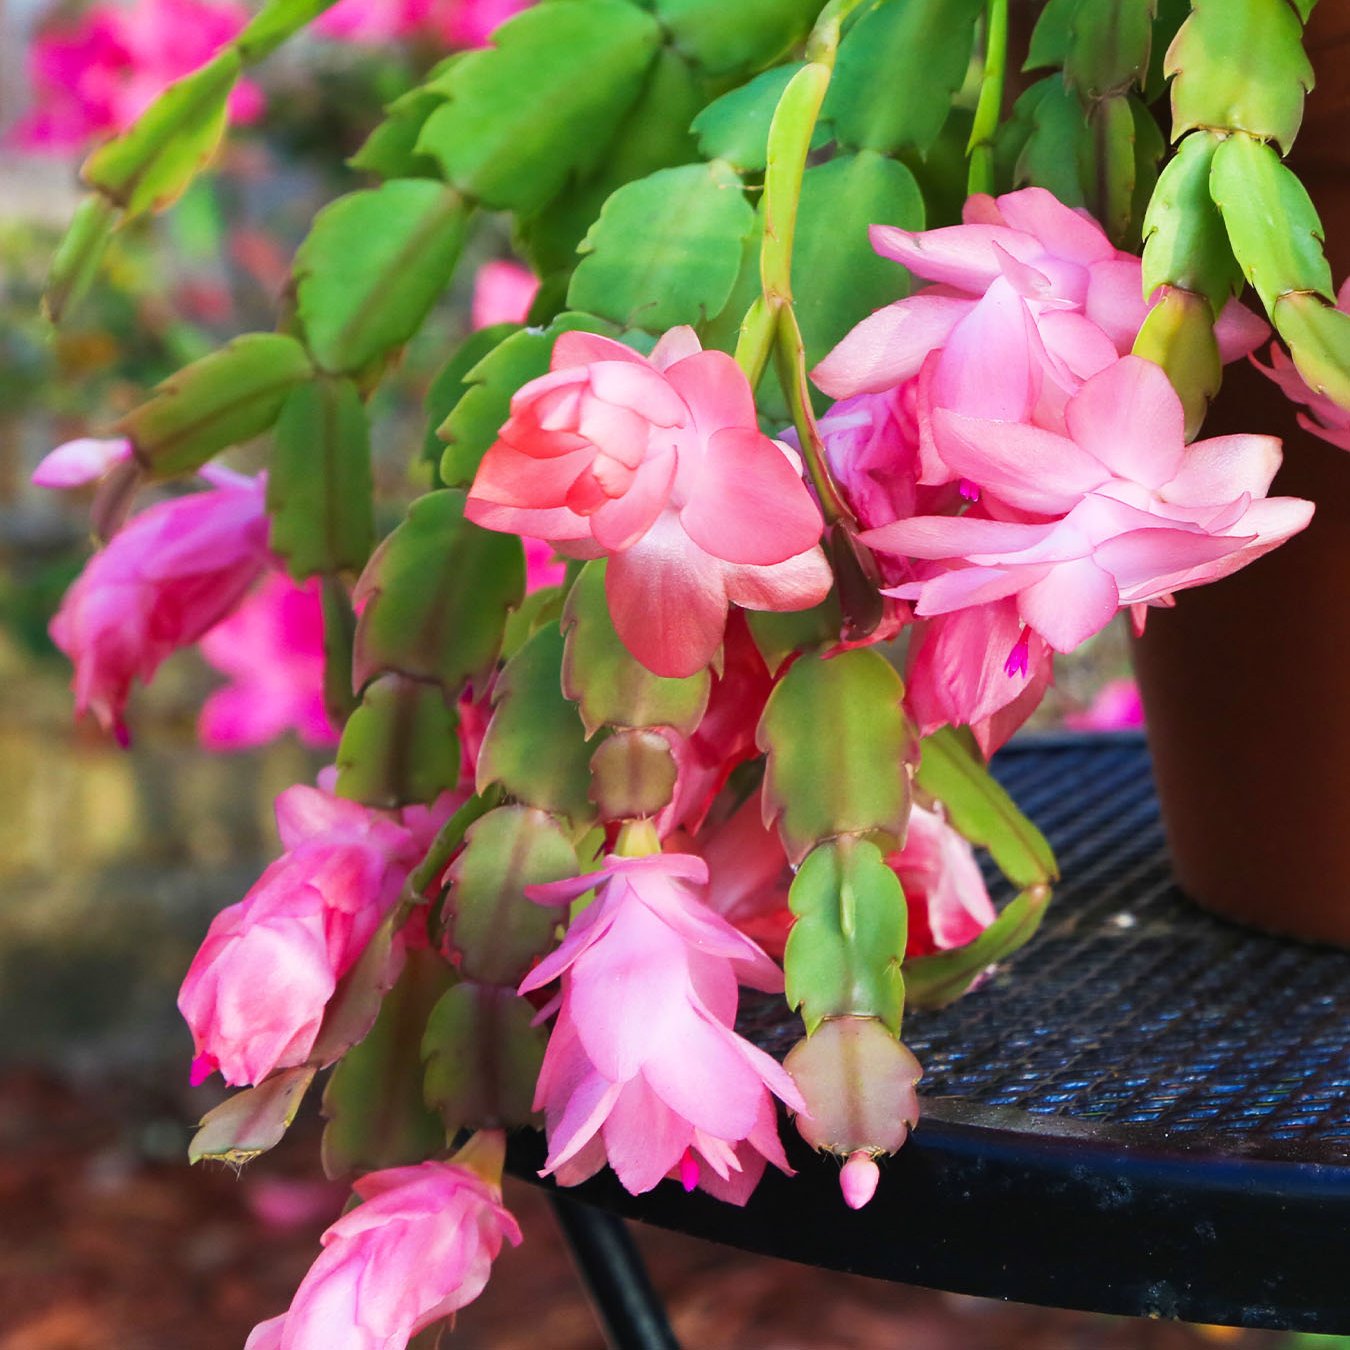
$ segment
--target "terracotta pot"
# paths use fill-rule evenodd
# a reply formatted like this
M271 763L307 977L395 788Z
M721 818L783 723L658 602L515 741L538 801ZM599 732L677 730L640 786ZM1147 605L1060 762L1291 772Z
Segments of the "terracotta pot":
M1243 430L1274 433L1285 439L1285 462L1271 492L1312 498L1318 510L1307 532L1232 578L1179 596L1176 611L1154 611L1135 651L1164 819L1179 883L1203 907L1265 929L1350 947L1350 455L1301 431L1279 390L1246 365L1231 367L1202 435ZM1350 54L1350 3L1315 9L1307 45L1322 79L1310 100L1292 161L1313 197L1327 229L1328 251L1338 283L1350 270L1350 84L1335 75Z

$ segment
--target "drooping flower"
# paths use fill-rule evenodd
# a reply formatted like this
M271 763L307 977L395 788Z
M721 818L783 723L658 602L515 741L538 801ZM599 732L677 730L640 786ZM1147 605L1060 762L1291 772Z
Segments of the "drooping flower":
M886 859L901 880L908 911L907 958L963 946L977 938L996 916L970 843L950 825L940 812L914 803L903 848Z
M916 580L893 589L923 616L948 614L1016 596L1018 619L1058 652L1069 652L1105 625L1120 606L1167 602L1173 592L1230 574L1307 526L1313 504L1292 498L1264 497L1281 457L1277 439L1239 434L1184 445L1181 402L1159 366L1128 356L1087 381L1066 407L1067 437L1032 426L938 412L934 418L944 457L957 471L1031 519L1011 520L975 517L916 517L866 532L860 537L871 547L933 564Z
M76 712L91 711L103 726L125 740L124 712L133 679L148 682L164 659L177 649L197 641L237 606L269 565L263 477L249 478L213 466L203 472L212 488L159 503L134 516L89 562L67 592L49 630L54 643L73 661Z
M336 797L321 789L300 785L285 790L276 801L276 818L285 853L270 865L244 898L216 915L184 981L177 1003L194 1036L193 1082L201 1082L217 1068L230 1085L256 1084L276 1069L302 1064L311 1052L327 1005L339 980L352 967L395 902L421 851L412 831L390 815Z
M1318 394L1305 382L1288 353L1276 342L1271 349L1271 366L1263 366L1253 358L1253 364L1277 384L1289 400L1305 406L1307 411L1298 413L1298 422L1305 430L1340 448L1350 450L1350 409L1342 407L1324 394ZM1338 292L1336 309L1350 315L1350 278L1346 279Z
M335 746L339 733L330 720L324 702L323 618L317 579L299 586L282 572L272 572L233 613L209 631L199 643L203 658L231 679L228 685L211 693L202 707L198 727L200 741L211 750L230 750L263 744L293 730L307 746Z
M484 1150L495 1152L495 1169L464 1157L484 1137L480 1135L451 1162L430 1162L369 1173L353 1186L363 1202L338 1219L322 1236L323 1251L301 1283L287 1312L254 1328L244 1350L402 1350L414 1335L468 1304L482 1292L504 1240L518 1246L522 1238L515 1220L502 1204L500 1182L504 1137L494 1132Z
M466 516L483 527L546 539L571 557L609 557L605 584L614 625L629 650L656 674L686 676L707 667L722 640L730 603L754 609L803 609L821 601L832 579L819 544L821 517L787 448L759 432L750 384L730 356L701 348L691 328L667 332L648 359L613 340L582 332L565 333L555 344L551 373L525 385L512 399L511 416L483 460L466 504Z
M198 69L241 30L250 17L248 8L231 0L134 0L131 4L96 3L73 24L56 27L40 35L28 49L28 74L33 96L31 111L14 127L11 138L27 150L60 154L80 149L92 139L125 130L170 83ZM256 120L264 108L259 86L246 80L238 83L229 97L229 115L237 124Z
M603 872L526 889L530 898L549 905L564 903L595 887L596 899L573 921L561 946L542 961L520 986L522 994L562 978L560 1005L538 1082L535 1105L545 1113L550 1148L545 1170L567 1186L584 1180L608 1161L631 1194L646 1192L669 1174L741 1204L760 1178L766 1160L789 1171L779 1142L773 1096L800 1110L801 1097L780 1065L734 1032L738 982L771 992L783 989L782 973L762 951L706 905L699 894L708 881L708 866L698 857L669 853L638 858L608 857Z

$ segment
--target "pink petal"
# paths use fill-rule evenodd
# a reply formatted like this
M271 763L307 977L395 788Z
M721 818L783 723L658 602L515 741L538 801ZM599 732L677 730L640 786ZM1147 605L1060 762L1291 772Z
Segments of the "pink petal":
M1098 262L1089 269L1084 315L1108 335L1120 355L1129 352L1147 313L1148 305L1142 289L1142 266L1139 258L1125 257Z
M656 674L674 677L690 676L707 667L721 644L728 604L720 564L690 540L672 511L661 516L638 544L608 560L605 591L616 630L630 653Z
M569 330L558 337L553 348L550 369L554 372L599 362L625 362L647 367L647 360L636 351L622 343L600 335L579 330Z
M1085 265L1097 263L1115 257L1115 250L1100 227L1089 216L1064 205L1051 193L1040 187L1029 187L998 197L997 202L1000 213L1010 227L1033 236L1054 256Z
M702 435L707 438L720 429L734 427L755 430L758 426L753 392L744 373L730 356L720 351L711 350L697 352L671 364L665 371L665 377L693 413L695 424Z
M1000 275L971 311L950 330L934 379L932 396L934 405L970 415L1012 421L1024 420L1035 404L1040 384L1040 367L1032 358L1041 345L1026 303Z
M877 311L856 325L810 374L815 385L832 398L841 398L863 393L877 393L898 385L916 374L929 352L942 345L960 319L973 308L973 302L965 298L921 293Z
M592 534L598 543L609 552L619 553L632 547L648 532L667 505L677 466L677 457L672 449L644 461L638 470L626 493L598 508L590 517Z
M686 324L671 329L662 335L648 358L656 369L663 372L675 364L701 351L701 344L694 329Z
M680 512L681 523L691 539L711 555L731 563L771 565L803 553L818 542L822 526L821 516L803 481L772 440L754 429L730 427L714 433L689 489L689 498Z
M689 412L675 382L643 361L633 363L608 360L587 367L591 392L596 399L637 413L646 421L658 426L671 427L687 424ZM731 360L720 353L724 360Z
M1227 363L1249 355L1270 337L1270 326L1251 310L1234 298L1229 300L1220 314L1215 326L1215 336L1222 362Z
M609 1162L625 1189L635 1195L651 1190L675 1167L688 1146L692 1132L688 1122L661 1100L659 1095L640 1077L624 1085L604 1126L604 1140Z
M1159 489L1162 499L1188 505L1216 503L1247 492L1254 497L1264 497L1282 460L1281 442L1278 437L1250 434L1234 434L1193 442L1184 452L1179 472Z
M1011 230L1002 225L965 224L915 232L888 225L873 224L868 231L873 250L881 256L897 262L921 278L976 294L981 294L1002 270L997 251L999 245L1013 257L1035 250L1033 241L1024 237L1016 242Z
M955 477L965 477L985 491L1020 509L1047 514L1058 514L1069 511L1083 493L1100 486L1109 477L1103 465L1071 440L1023 423L971 418L937 408L932 418L938 452Z
M735 604L749 610L790 612L810 608L824 600L833 585L833 575L820 547L816 547L772 566L728 565L722 570L726 596Z
M1039 581L1021 592L1018 604L1023 619L1057 651L1070 652L1109 623L1119 605L1119 596L1113 576L1091 559L1085 558L1056 565Z
M1032 525L967 517L930 516L912 518L860 533L858 539L866 546L903 557L933 559L958 558L979 555L1015 554L1046 540L1054 529L1053 525Z
M1180 400L1163 370L1153 362L1128 355L1087 381L1066 407L1066 423L1070 435L1082 447L1118 476L1156 489L1173 477L1182 463L1184 440L1184 415Z

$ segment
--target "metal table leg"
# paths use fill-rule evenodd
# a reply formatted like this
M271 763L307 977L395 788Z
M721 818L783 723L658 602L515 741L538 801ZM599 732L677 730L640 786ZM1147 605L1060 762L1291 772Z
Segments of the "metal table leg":
M602 1324L610 1350L679 1350L663 1306L651 1283L642 1259L623 1220L616 1215L578 1202L556 1192L550 1199L559 1224Z

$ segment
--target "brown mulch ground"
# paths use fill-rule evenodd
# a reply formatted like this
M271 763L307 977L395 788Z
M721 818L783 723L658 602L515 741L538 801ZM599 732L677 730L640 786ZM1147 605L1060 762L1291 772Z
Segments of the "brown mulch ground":
M160 1103L160 1114L146 1114L145 1098L104 1089L79 1091L43 1073L12 1071L0 1077L0 1350L239 1350L252 1324L283 1309L316 1251L317 1236L342 1203L342 1190L317 1182L317 1126L301 1122L279 1149L238 1175L225 1168L189 1168L179 1161L187 1124L180 1103ZM639 1240L686 1350L1002 1350L1169 1350L1225 1344L1268 1350L1282 1339L1263 1333L1204 1333L1198 1329L993 1303L821 1272L650 1229L638 1229ZM601 1350L602 1343L542 1197L530 1187L511 1182L507 1199L526 1231L526 1245L503 1256L487 1293L462 1315L446 1350Z

